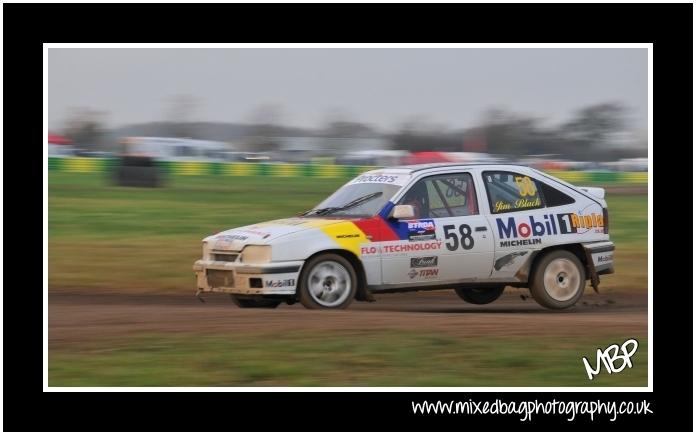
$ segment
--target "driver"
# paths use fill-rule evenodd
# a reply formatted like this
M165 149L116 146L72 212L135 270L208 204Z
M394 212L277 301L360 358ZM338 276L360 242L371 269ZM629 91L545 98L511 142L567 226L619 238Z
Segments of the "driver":
M429 214L428 205L428 197L425 183L422 181L417 183L407 192L401 202L402 205L411 205L414 209L414 218L417 219L427 218Z

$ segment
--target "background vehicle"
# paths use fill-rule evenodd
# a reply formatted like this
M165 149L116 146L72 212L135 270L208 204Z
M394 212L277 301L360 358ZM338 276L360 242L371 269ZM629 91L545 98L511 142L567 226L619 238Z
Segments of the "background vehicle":
M189 160L198 161L213 161L224 160L230 150L225 142L199 140L184 138L152 137L129 137L122 140L125 146L124 152L133 155L144 155L149 156L158 160L175 161L185 161Z
M66 157L75 156L77 152L76 148L68 146L69 145L53 144L50 143L47 145L48 149L48 157Z

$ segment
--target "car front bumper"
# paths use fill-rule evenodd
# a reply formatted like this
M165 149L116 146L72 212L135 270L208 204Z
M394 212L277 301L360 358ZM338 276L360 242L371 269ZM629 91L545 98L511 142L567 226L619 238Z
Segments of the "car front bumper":
M304 261L281 262L256 265L217 261L197 260L193 266L197 281L197 291L202 292L217 292L247 295L295 295L300 270Z

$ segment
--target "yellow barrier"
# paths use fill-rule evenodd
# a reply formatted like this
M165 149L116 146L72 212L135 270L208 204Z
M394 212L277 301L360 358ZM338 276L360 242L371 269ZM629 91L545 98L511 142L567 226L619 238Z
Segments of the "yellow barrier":
M178 162L162 162L162 170L177 175L189 176L198 175L250 176L337 178L355 176L361 173L380 168L375 166L355 166L304 164L272 163L247 163L243 162L227 163L197 162ZM577 185L592 184L600 185L627 184L648 184L648 172L622 172L547 170L548 174ZM49 158L49 169L69 172L92 173L103 172L117 165L117 159L110 159L72 157L68 158Z
M256 169L255 164L243 163L229 163L227 164L223 164L222 174L230 176L246 176L255 175Z
M101 170L101 160L96 159L92 158L77 158L73 158L65 159L65 170L68 172L81 172L88 173L97 172Z
M302 167L297 165L289 164L276 164L271 166L270 175L277 177L296 177L302 175Z
M202 162L178 162L173 165L174 173L180 175L204 175L208 173L208 165Z

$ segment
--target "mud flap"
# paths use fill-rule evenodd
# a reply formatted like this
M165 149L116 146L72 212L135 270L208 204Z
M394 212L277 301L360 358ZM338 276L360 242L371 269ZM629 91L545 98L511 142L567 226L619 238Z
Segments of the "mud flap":
M198 289L195 295L195 296L200 302L205 303L205 301L200 295L202 291Z
M592 286L596 293L600 293L598 288L600 281L598 274L597 274L590 249L583 247L586 255L586 263L587 263L586 267L588 274L590 277L591 286Z
M360 286L363 288L359 288L356 293L355 298L358 301L360 301L375 302L376 300L370 291L368 290L366 286Z

